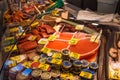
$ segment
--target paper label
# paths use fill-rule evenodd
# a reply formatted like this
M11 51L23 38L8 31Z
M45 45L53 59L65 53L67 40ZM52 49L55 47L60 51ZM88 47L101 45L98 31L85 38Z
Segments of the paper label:
M27 34L25 33L17 33L16 35L17 37L21 36L25 36Z
M48 71L50 67L50 65L46 64L40 64L39 67L41 70Z
M109 70L109 78L111 79L120 80L120 69L117 69L115 70L110 67Z
M40 22L35 22L31 24L32 27L38 25L39 23Z
M27 61L28 62L24 62L22 65L27 68L30 68L32 63Z
M87 79L92 79L92 74L88 72L82 71L81 70L80 76Z
M52 35L47 39L50 41L54 41L57 37L58 36Z
M59 65L62 63L62 59L52 59L51 63Z
M20 29L17 27L9 29L10 32L16 32Z
M28 37L28 40L33 41L37 38L37 36L31 35L32 36Z
M53 27L56 31L57 32L60 30L61 26L62 25L58 25Z
M40 39L38 42L38 44L47 44L48 43L48 39Z
M13 51L17 50L17 45L15 45L15 46L14 45L6 46L6 47L4 47L4 50L5 52L9 52L11 49ZM14 47L13 46L14 46ZM13 49L12 48L13 48Z
M78 39L74 38L72 38L69 42L70 45L76 45L78 43Z
M45 47L41 49L42 52L47 54L51 52L51 49Z
M62 54L60 53L54 53L52 56L52 58L61 58L62 56Z
M76 25L75 29L78 30L83 30L84 29L84 25Z
M70 53L70 57L76 59L80 59L80 54L72 52Z
M73 76L74 77L72 73L62 73L61 76L62 78L66 80L66 79L73 80Z

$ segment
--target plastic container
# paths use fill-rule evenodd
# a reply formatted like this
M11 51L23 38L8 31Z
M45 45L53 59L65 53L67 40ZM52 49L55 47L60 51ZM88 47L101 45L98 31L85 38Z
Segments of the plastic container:
M98 0L98 12L103 13L115 13L115 12L117 5L118 0Z

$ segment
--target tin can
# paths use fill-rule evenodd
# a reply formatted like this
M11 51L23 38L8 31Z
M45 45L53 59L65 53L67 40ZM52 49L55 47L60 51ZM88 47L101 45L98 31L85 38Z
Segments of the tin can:
M62 59L65 60L69 60L69 56L70 52L68 49L64 49L61 51L62 55Z
M41 79L44 80L51 80L51 76L50 72L43 72L41 75Z
M81 65L82 67L81 62L80 60L77 60L73 62L73 69L72 70L74 74L79 74L81 70Z
M60 70L51 70L51 75L52 79L56 79L56 78L60 77Z
M98 68L98 64L95 62L91 62L89 66L90 69L96 71Z
M81 64L82 68L87 68L89 66L89 62L86 60L81 60Z
M32 80L39 80L42 73L42 71L38 69L34 70L33 70L31 74L32 76Z
M69 61L63 61L62 64L62 71L66 72L70 72L71 71L72 63Z

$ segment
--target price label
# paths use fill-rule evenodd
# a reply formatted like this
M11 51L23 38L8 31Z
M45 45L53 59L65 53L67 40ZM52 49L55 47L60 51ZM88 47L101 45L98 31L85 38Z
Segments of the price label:
M72 58L76 59L80 59L80 54L72 52L71 52L69 56Z
M27 68L30 68L32 63L30 62L24 62L22 65Z
M76 45L78 43L78 39L74 38L72 38L69 42L70 45Z
M78 30L83 30L84 29L84 25L76 25L75 29Z
M9 59L16 61L17 61L17 63L21 62L20 56L14 56L16 57L12 57Z
M28 37L28 40L33 41L37 38L37 36L31 35L32 36Z
M47 54L51 52L51 49L45 47L41 49L42 52Z
M18 27L14 27L16 28L12 28L8 30L12 33L12 32L16 32L20 29Z
M25 36L27 34L25 33L17 33L16 35L17 37L21 36Z
M99 41L99 39L97 39L97 34L92 36L91 36L90 40L91 42L95 42L98 43Z
M92 79L92 74L88 72L82 71L80 74L81 77L88 79Z
M17 45L15 45L15 46L14 45L7 46L4 49L5 52L9 52L11 49L13 51L17 50ZM13 46L14 46L14 47ZM13 48L13 49L12 49Z
M48 43L48 39L40 39L38 42L38 44L47 44Z
M72 73L62 73L61 76L62 78L66 80L66 79L73 80L73 76L74 77Z
M120 80L120 69L117 69L115 70L110 67L109 70L109 78L111 79Z
M62 63L62 59L52 59L51 63L60 65Z
M38 20L37 22L32 23L31 26L32 27L33 27L39 24Z
M54 41L57 37L58 36L52 35L47 39L50 41Z
M17 65L17 62L12 60L12 63L7 66L12 67L13 67Z
M44 71L48 71L50 67L50 65L46 64L40 64L38 68L39 68Z
M60 30L61 26L62 25L58 25L53 27L56 31L57 32Z
M54 53L52 56L52 58L61 58L62 56L62 54L60 53Z
M12 37L8 37L4 39L9 41L10 40L14 40L16 38Z

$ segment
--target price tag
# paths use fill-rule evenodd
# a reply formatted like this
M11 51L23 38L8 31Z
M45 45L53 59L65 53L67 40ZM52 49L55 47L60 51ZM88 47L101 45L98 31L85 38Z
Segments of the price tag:
M84 29L84 25L76 25L75 29L78 30L83 30Z
M47 39L43 38L45 39L40 39L38 42L38 44L47 44L48 43L48 39Z
M62 59L52 59L51 63L60 65L62 63Z
M110 67L109 70L109 78L111 79L120 80L120 69L117 69L115 70Z
M58 36L52 35L47 39L50 41L54 41L57 37Z
M14 27L16 28L12 28L8 30L12 33L12 32L16 32L20 29L18 27Z
M17 65L17 62L12 60L12 63L7 66L12 67L13 67Z
M46 64L40 64L38 68L39 68L44 71L48 71L50 67L50 65Z
M30 68L32 63L27 61L28 62L24 62L22 65L27 68Z
M80 54L72 52L71 52L69 56L72 58L76 59L80 59Z
M53 27L56 31L57 32L60 30L61 26L62 25L58 25Z
M37 36L31 35L32 36L28 37L28 40L33 41L37 38Z
M99 39L97 39L97 34L96 34L92 36L91 36L90 40L91 42L95 42L98 43L99 41Z
M17 45L15 45L15 46L14 45L7 46L4 49L5 52L9 52L11 49L13 51L17 50ZM14 47L13 46L14 46ZM13 48L13 49L12 49Z
M10 40L14 40L16 38L12 37L8 37L4 39L9 41Z
M73 74L69 73L62 73L61 76L62 78L66 80L66 79L73 80Z
M80 76L87 79L92 79L92 74L88 72L82 71L81 70Z
M17 33L16 35L17 37L21 36L25 36L27 34L25 33L21 34L23 33Z
M45 47L41 49L42 52L47 54L51 52L51 49Z
M38 20L37 22L32 23L31 26L32 27L33 27L39 24Z
M61 58L62 56L62 54L60 53L54 53L52 56L52 58Z
M76 45L78 43L78 39L74 38L72 38L69 42L70 45Z

